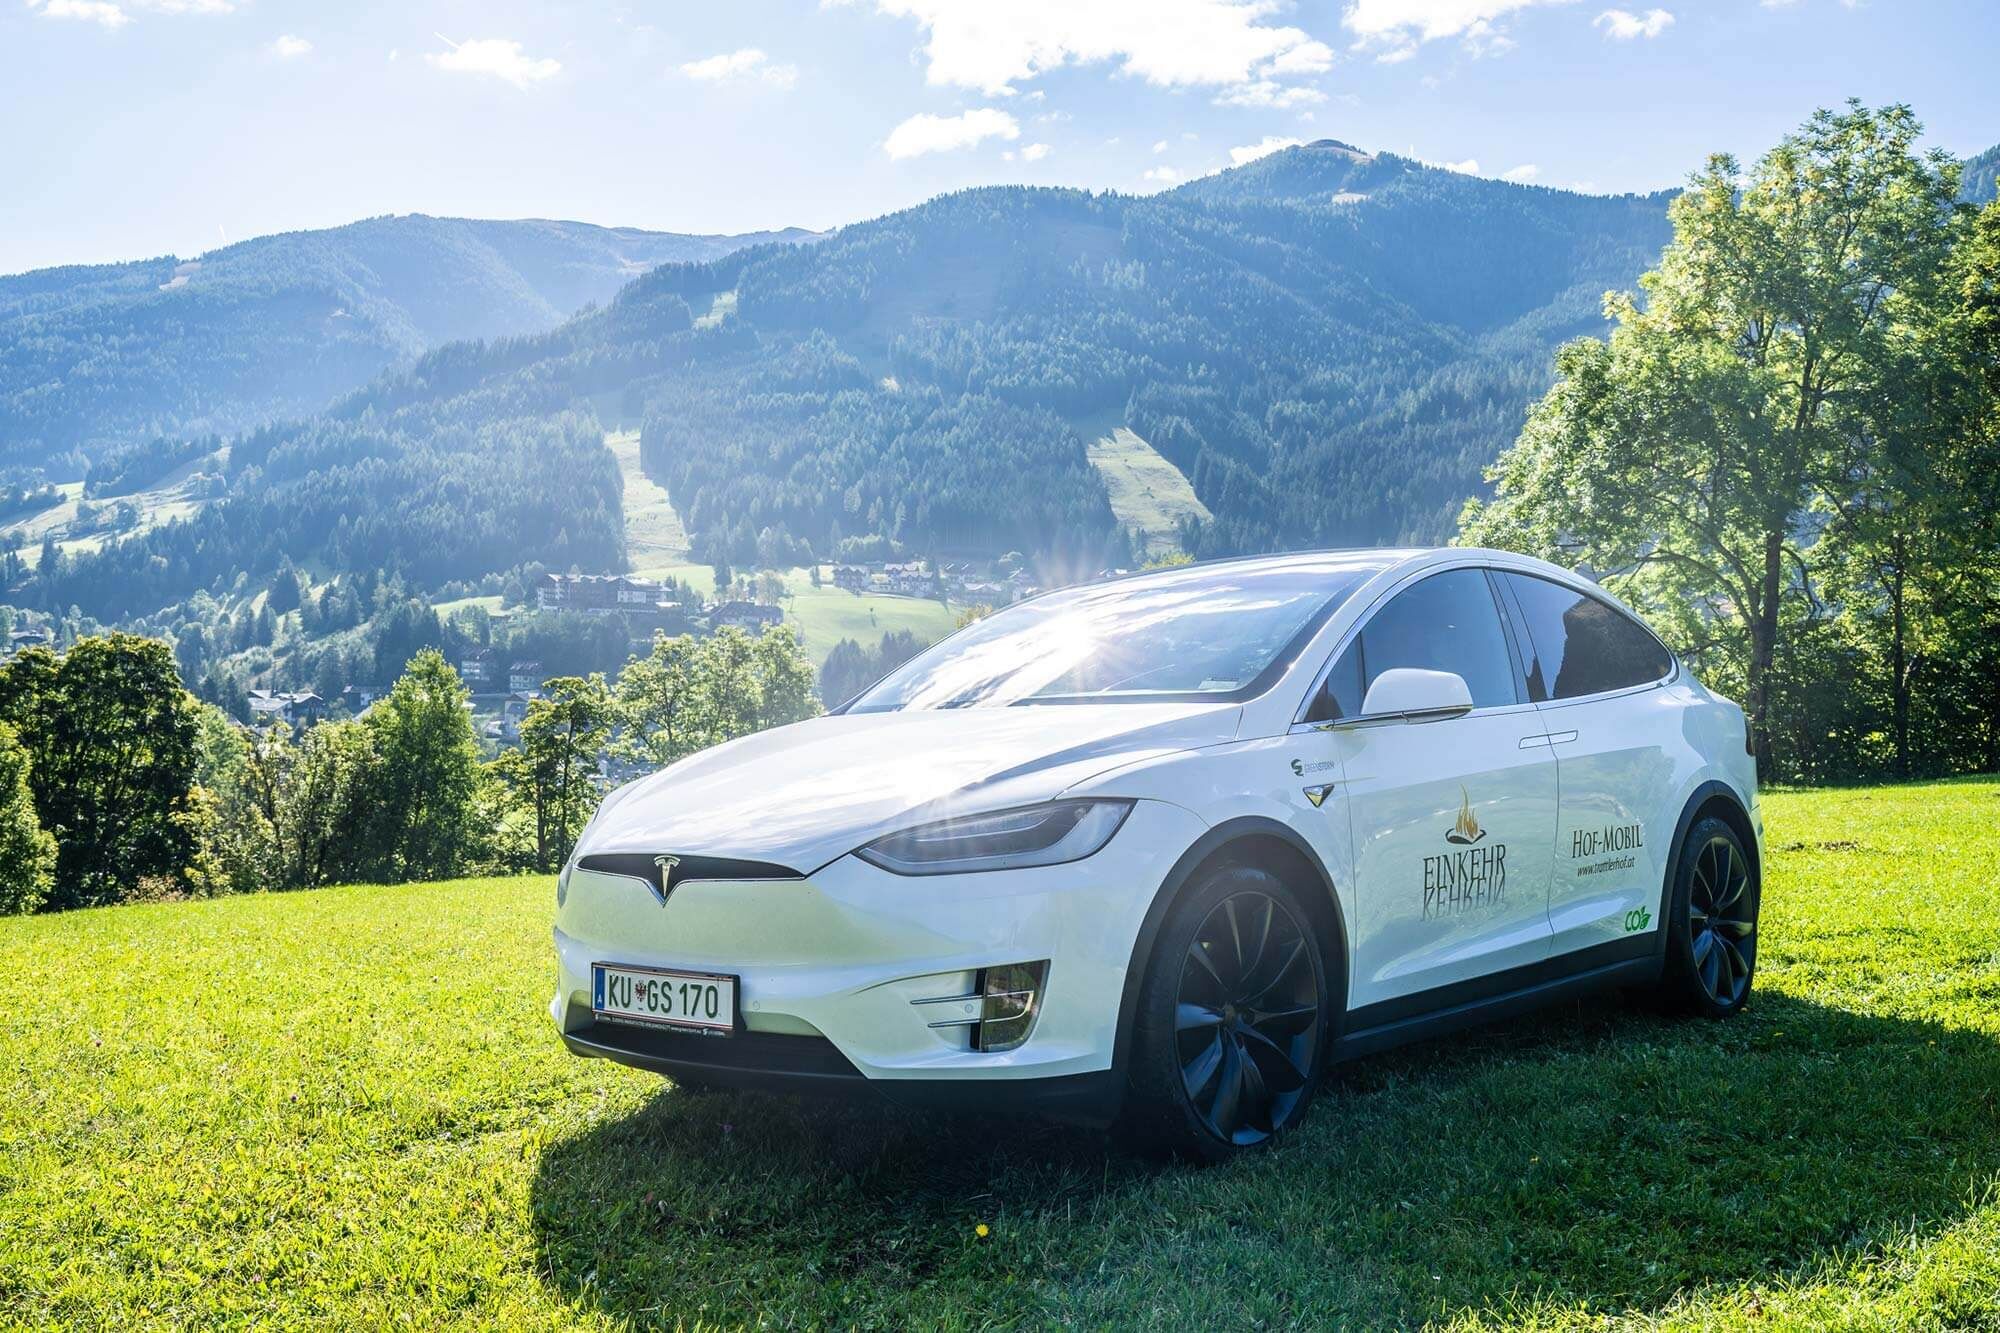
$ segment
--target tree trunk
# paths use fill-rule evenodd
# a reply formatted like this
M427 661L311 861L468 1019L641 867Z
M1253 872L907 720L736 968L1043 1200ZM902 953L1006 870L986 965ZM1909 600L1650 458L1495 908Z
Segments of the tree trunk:
M1779 618L1779 593L1782 571L1782 532L1772 530L1765 533L1761 596L1750 625L1752 650L1748 676L1748 713L1760 780L1769 780L1771 769L1769 699L1769 675L1774 660Z
M1901 543L1899 539L1894 546L1898 562L1890 583L1892 619L1892 639L1893 701L1896 774L1899 780L1907 780L1910 775L1909 748L1909 689L1906 632L1905 581L1901 558Z

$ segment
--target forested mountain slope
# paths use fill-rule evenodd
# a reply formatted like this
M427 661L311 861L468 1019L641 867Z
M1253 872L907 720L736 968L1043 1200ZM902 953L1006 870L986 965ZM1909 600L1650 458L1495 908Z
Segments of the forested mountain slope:
M971 190L841 230L810 246L758 245L709 262L668 264L631 283L608 305L545 335L442 347L311 420L262 430L230 451L227 494L196 517L46 570L40 601L108 615L145 610L277 560L391 564L421 585L529 559L588 566L617 558L616 468L584 466L588 435L561 414L595 404L643 421L644 464L668 489L702 559L785 564L847 536L882 534L929 553L1025 551L1092 569L1126 545L1077 426L1119 420L1185 472L1212 519L1180 534L1194 553L1438 537L1545 384L1555 344L1601 327L1603 291L1630 286L1668 239L1663 195L1602 198L1478 179L1322 140L1151 198L1020 187ZM493 490L525 489L505 525L488 523Z
M2000 145L1996 145L1965 161L1960 197L1968 202L1982 206L1996 198L1996 175L2000 175Z
M246 241L186 262L171 256L132 263L47 269L0 279L0 466L28 464L72 475L107 446L170 432L234 432L280 416L316 411L398 362L451 341L525 334L552 328L587 304L608 300L625 282L661 263L715 258L746 244L805 233L694 236L539 220L495 222L408 215Z

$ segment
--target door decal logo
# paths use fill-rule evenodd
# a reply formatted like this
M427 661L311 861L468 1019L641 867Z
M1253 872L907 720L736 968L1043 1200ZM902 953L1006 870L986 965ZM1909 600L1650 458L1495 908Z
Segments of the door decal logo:
M1290 761L1290 768L1296 776L1303 776L1312 773L1319 773L1333 770L1338 765L1333 761L1324 761L1306 762L1295 758Z
M1454 825L1445 835L1447 841L1456 845L1469 845L1479 843L1485 836L1485 832L1479 825L1470 806L1467 790L1461 785L1462 804Z
M1487 830L1481 828L1471 808L1468 794L1462 785L1460 811L1451 828L1445 831L1444 840L1462 850L1423 857L1422 918L1428 920L1453 916L1484 908L1499 907L1504 903L1507 846L1503 841L1477 847L1487 836Z

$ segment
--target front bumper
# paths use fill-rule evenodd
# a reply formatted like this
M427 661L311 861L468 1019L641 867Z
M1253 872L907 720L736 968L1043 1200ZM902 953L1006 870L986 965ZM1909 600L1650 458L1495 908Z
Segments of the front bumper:
M555 929L559 976L550 1011L572 1051L709 1083L830 1091L864 1088L927 1105L1026 1101L1058 1113L1115 1099L1114 1055L1126 976L1143 917L1176 859L1204 830L1196 816L1166 802L1140 801L1111 842L1093 856L1067 865L966 875L905 878L846 856L801 880L690 881L676 885L664 906L642 881L573 869ZM600 961L735 974L743 1027L735 1037L706 1037L597 1021L590 1006L591 965ZM1049 967L1035 1028L1025 1043L1010 1051L972 1050L967 1027L932 1027L957 1006L924 1002L969 993L980 968L1047 959Z

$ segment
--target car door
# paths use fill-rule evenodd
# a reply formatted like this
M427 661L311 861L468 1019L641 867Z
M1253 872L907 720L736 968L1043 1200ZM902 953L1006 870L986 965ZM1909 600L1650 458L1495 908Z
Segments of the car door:
M1335 658L1305 720L1323 730L1341 778L1325 805L1349 823L1352 892L1350 1005L1365 1008L1542 961L1549 950L1547 903L1557 802L1556 767L1533 708L1517 680L1496 596L1483 570L1467 568L1429 574L1399 589L1368 617ZM1451 672L1467 681L1472 711L1442 720L1377 724L1360 717L1367 689L1383 672L1400 666Z
M1562 582L1509 570L1498 576L1527 668L1525 684L1540 712L1558 768L1559 796L1554 867L1549 903L1552 950L1561 955L1610 944L1657 929L1667 856L1679 810L1667 809L1674 795L1674 751L1683 713L1673 693L1660 687L1676 670L1673 657L1650 631L1606 600Z

